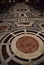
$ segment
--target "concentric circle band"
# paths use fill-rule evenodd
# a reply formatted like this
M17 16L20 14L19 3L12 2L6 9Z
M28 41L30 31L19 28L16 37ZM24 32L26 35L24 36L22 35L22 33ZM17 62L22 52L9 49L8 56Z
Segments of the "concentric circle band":
M28 34L24 35L17 36L16 38L14 38L11 44L11 48L15 55L16 55L22 58L27 59L33 59L41 55L43 51L43 43L41 39L34 35ZM35 52L31 53L27 53L27 54L22 52L18 49L16 45L16 41L20 38L24 36L30 36L34 38L38 41L39 45L38 51L37 49Z

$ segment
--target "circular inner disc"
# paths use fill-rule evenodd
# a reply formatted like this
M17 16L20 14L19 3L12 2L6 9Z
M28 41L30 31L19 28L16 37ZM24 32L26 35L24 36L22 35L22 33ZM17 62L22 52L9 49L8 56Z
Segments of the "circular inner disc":
M20 38L16 41L16 47L21 51L25 53L32 53L36 51L39 47L39 45L38 41L34 38L30 36L24 36Z

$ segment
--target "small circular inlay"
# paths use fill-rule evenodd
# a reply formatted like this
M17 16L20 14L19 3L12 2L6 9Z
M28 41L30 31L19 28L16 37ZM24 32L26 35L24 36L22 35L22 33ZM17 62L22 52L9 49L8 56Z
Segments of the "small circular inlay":
M0 30L4 30L8 27L6 25L0 25Z

